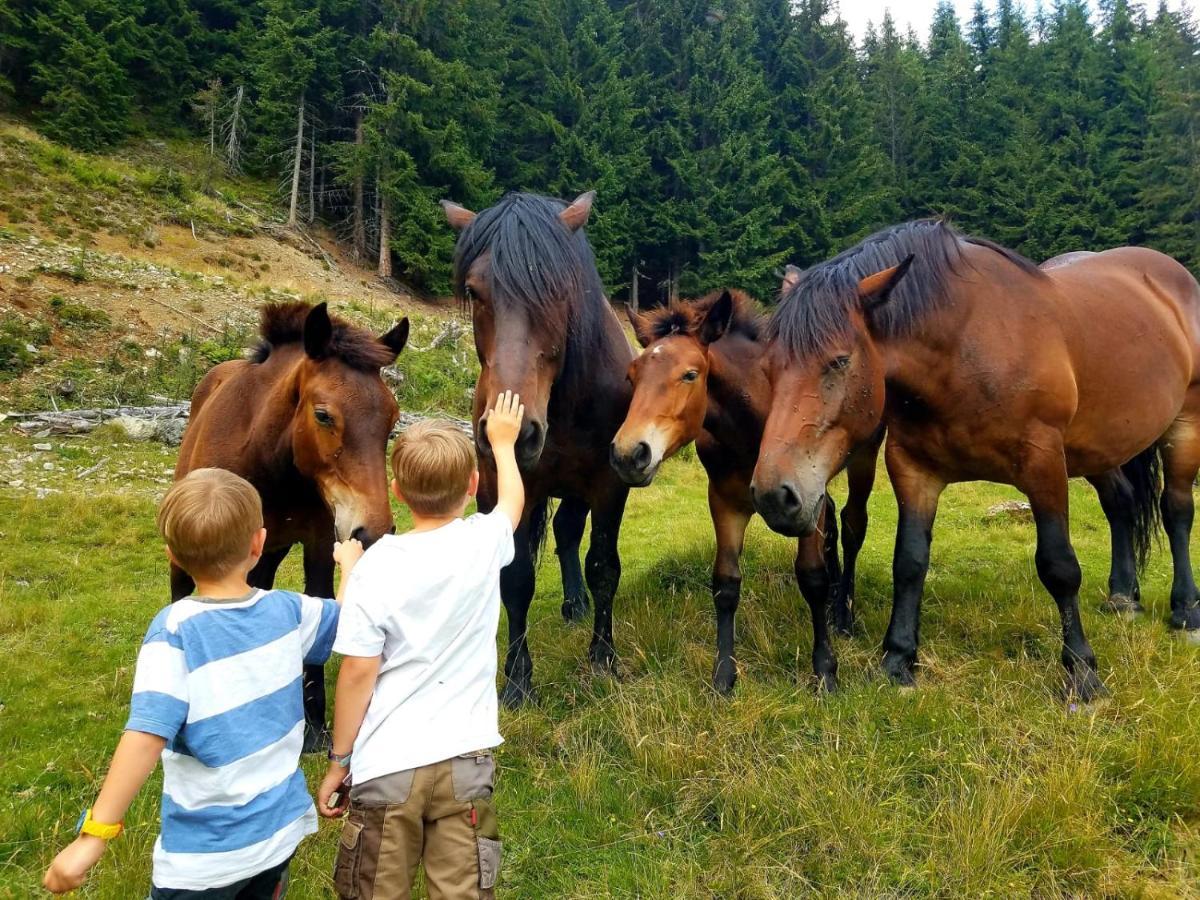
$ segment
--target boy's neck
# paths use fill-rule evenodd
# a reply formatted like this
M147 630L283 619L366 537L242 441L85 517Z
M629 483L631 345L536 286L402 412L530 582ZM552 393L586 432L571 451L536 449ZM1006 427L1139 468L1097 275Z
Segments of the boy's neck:
M409 532L413 533L424 532L436 530L461 518L461 514L453 514L427 517L412 513L412 527Z
M195 579L195 586L194 595L211 599L226 600L240 599L253 591L253 587L249 585L246 579L247 573L239 571L219 579Z

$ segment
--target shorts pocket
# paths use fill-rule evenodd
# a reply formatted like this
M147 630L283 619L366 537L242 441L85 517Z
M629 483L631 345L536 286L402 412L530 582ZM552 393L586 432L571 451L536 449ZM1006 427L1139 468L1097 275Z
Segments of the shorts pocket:
M451 770L453 793L457 802L467 802L482 799L486 800L492 798L495 775L495 761L491 751L481 751L456 757L451 762Z
M401 805L407 802L411 794L416 770L408 769L375 778L358 785L351 786L350 797L353 806L363 808L382 807L390 805Z
M501 862L502 848L502 841L481 837L477 837L481 891L495 888Z
M363 821L348 818L343 826L335 864L334 877L334 888L340 900L355 900L359 895L359 866L361 861Z

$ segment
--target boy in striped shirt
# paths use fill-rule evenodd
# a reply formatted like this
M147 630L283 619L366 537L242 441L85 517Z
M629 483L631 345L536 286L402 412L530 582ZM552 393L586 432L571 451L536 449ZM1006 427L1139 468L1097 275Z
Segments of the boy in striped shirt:
M299 765L304 729L302 665L324 663L330 655L339 615L339 603L277 590L255 590L246 579L262 554L266 536L260 498L250 483L223 469L198 469L174 484L162 502L157 521L171 559L195 579L196 593L163 609L151 623L139 654L129 718L96 804L81 819L79 837L55 858L43 881L56 894L79 887L103 854L107 841L119 834L126 810L161 758L163 766L162 828L154 849L151 899L278 900L286 889L288 864L302 838L317 830L315 810ZM346 577L364 551L357 540L335 545L334 556Z

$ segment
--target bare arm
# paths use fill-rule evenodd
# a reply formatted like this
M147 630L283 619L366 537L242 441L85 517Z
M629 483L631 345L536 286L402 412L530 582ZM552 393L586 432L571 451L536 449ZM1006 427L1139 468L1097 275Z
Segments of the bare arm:
M498 397L495 408L491 411L487 421L487 432L497 468L497 501L496 508L508 517L516 530L521 520L525 498L523 482L515 457L515 443L519 434L524 412L519 396L507 391Z
M138 731L126 731L119 742L100 793L92 809L92 819L103 824L115 824L122 821L131 803L157 765L167 741L162 737ZM86 880L88 873L104 853L107 841L91 835L79 835L76 840L58 854L44 876L44 887L55 893L62 893L79 887Z
M365 717L381 666L381 656L367 657L346 656L342 662L335 694L333 751L336 755L343 756L350 753ZM330 808L328 803L332 794L337 791L348 774L348 768L331 761L328 771L318 791L318 811L325 817L337 817L345 811L347 797L343 796L336 807Z
M349 581L349 577L355 566L365 552L362 543L352 538L342 542L335 542L333 554L334 559L340 569L340 580L337 594L335 599L339 606L343 605L345 592Z

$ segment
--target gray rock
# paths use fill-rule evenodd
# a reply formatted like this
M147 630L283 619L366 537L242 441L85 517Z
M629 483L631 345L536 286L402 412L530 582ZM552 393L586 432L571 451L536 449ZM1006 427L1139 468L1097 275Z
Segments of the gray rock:
M109 424L119 429L128 439L136 441L147 441L157 438L158 423L151 419L144 419L127 416L119 416L109 420Z
M53 445L49 443L35 443L32 448L37 451L50 451L53 449Z

